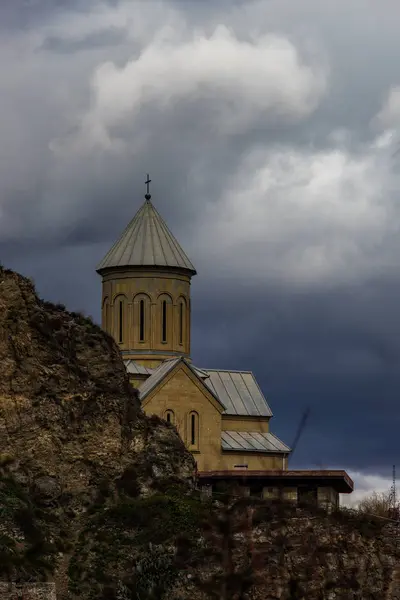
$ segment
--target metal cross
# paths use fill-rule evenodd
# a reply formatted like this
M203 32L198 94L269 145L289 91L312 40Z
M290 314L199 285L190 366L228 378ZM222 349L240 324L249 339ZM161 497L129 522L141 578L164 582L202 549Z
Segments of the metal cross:
M151 183L151 179L149 178L149 174L147 174L147 181L145 183L147 187L147 195L149 195L149 184Z

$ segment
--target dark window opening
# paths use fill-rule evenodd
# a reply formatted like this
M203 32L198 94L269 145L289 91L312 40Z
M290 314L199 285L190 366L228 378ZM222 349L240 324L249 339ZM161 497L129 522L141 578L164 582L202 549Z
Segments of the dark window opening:
M191 445L195 445L196 443L196 415L192 414L191 417Z
M164 300L162 303L162 342L166 342L167 340L167 302Z
M140 300L139 309L139 329L140 327L139 337L140 341L144 341L145 337L145 313L144 300Z
M179 343L182 344L183 344L183 303L181 300L180 304L179 323Z
M119 342L122 343L123 339L123 303L121 300L119 303Z
M172 410L167 410L165 416L167 422L173 424L174 424L174 414Z
M237 465L234 465L234 468L239 469L247 469L248 467L248 465L246 464L241 464Z

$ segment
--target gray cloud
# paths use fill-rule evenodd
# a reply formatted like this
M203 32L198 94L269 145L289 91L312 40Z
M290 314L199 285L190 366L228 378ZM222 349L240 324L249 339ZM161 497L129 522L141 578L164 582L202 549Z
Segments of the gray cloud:
M43 50L56 53L74 53L95 48L102 48L119 45L126 41L127 33L123 28L111 28L103 31L95 32L80 39L71 40L54 36L50 36L45 39L42 46Z
M398 145L396 86L400 85L397 62L397 2L385 11L370 1L337 2L329 8L316 0L241 2L89 2L41 2L3 4L0 10L0 205L0 261L34 278L42 295L99 318L100 282L94 267L142 202L144 174L151 171L154 202L200 271L193 283L193 357L201 367L253 368L274 410L273 429L291 444L303 408L312 406L311 418L294 458L294 464L336 466L384 475L396 456L399 414L396 410L399 366L398 268L398 165L392 156Z

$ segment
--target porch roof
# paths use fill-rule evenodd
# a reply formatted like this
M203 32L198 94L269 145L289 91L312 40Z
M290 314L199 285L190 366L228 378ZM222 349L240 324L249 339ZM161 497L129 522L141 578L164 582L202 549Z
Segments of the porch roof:
M277 485L294 486L303 484L307 485L312 484L322 486L330 486L340 493L351 493L354 488L354 483L345 470L260 470L236 469L235 470L215 471L202 471L197 473L200 480L205 483L224 479L235 480L235 479L248 482L254 482L264 480L266 485Z

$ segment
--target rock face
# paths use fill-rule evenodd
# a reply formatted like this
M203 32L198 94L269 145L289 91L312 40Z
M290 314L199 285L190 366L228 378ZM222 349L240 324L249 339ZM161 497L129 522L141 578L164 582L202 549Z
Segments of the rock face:
M26 511L33 502L33 511L52 512L56 523L42 529L58 538L61 530L69 540L79 533L80 523L88 508L96 503L106 487L108 498L117 495L119 488L132 496L147 495L156 492L159 486L171 481L181 486L183 494L189 489L194 470L194 460L184 446L174 428L157 418L147 418L141 411L137 393L130 385L119 351L113 340L89 319L81 315L68 313L63 307L39 300L30 281L11 271L0 269L0 462L3 466L0 499L4 520L14 518L9 524L14 531L20 559L31 545L24 543L24 531L15 524L15 498L10 498L6 509L6 481L12 481L21 510ZM55 548L49 549L58 580L66 579L69 556ZM10 576L14 574L9 556ZM44 536L43 544L51 543ZM156 478L155 470L163 474ZM25 499L19 497L25 493L29 495Z
M219 502L201 501L192 487L194 463L174 428L157 417L144 417L136 392L130 386L116 343L89 319L38 299L31 282L15 273L0 268L0 581L0 596L5 599L55 600L55 587L58 600L205 600L212 597L227 600L322 600L389 600L398 597L398 550L396 532L378 522L343 513L328 515L322 512L244 498L234 504L221 496Z

